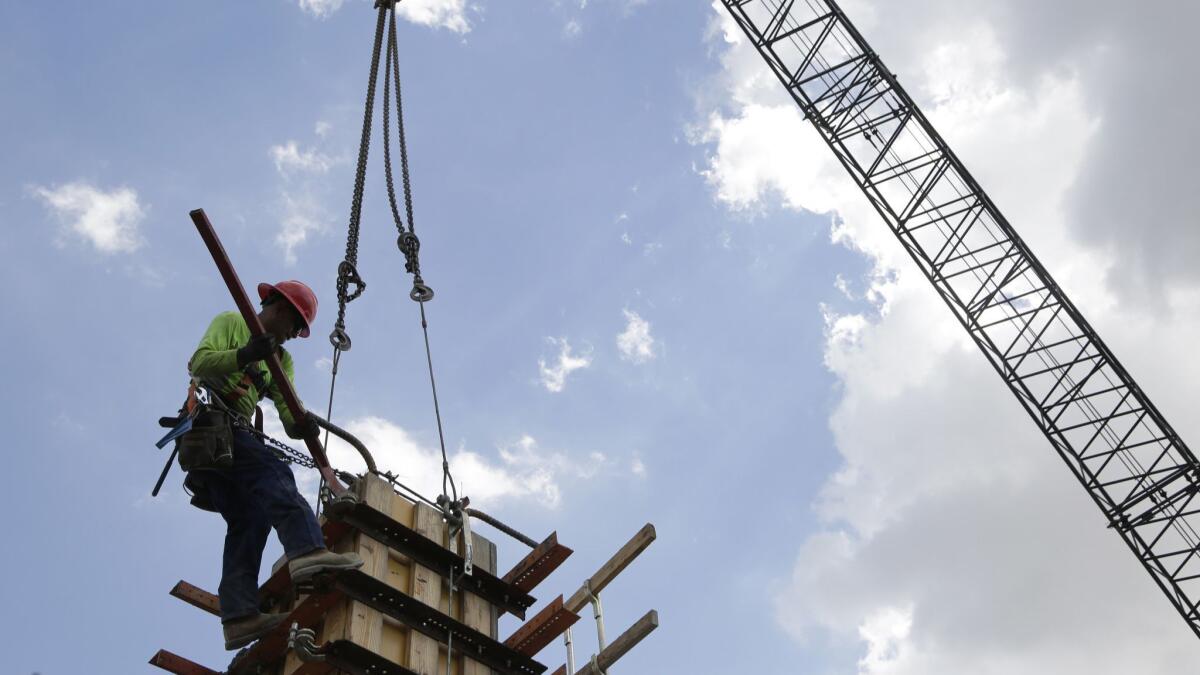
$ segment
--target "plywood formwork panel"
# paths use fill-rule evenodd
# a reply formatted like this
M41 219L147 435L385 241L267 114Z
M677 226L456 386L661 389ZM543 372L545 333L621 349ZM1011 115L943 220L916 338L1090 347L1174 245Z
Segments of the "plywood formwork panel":
M414 632L409 636L406 666L422 675L436 675L445 671L439 668L439 644L428 636ZM441 609L443 605L443 591L444 579L433 570L412 562L411 567L411 584L409 592L412 596L427 605ZM412 519L412 528L420 534L444 546L446 541L446 524L442 521L441 514L425 504L417 504Z
M355 532L340 541L334 549L339 552L355 551L364 559L364 572L398 590L494 638L498 632L499 609L474 595L457 591L451 600L445 571L429 569L360 532ZM445 645L362 603L347 599L327 614L318 631L318 644L342 639L350 640L387 659L423 675L445 675L447 655ZM397 493L384 481L374 476L366 476L360 495L363 502L444 547L461 550L461 535L448 542L448 529L439 511L425 504L412 502ZM473 563L494 574L497 565L495 544L473 532ZM489 668L467 659L455 648L450 669L451 675L492 675ZM292 675L305 666L293 653L289 653L278 674Z
M497 633L498 613L494 607L476 595L469 592L463 592L461 596L461 622L492 637L496 637ZM472 564L489 572L496 572L496 548L494 544L472 532L473 539L472 546ZM462 675L491 675L492 671L484 665L463 656Z

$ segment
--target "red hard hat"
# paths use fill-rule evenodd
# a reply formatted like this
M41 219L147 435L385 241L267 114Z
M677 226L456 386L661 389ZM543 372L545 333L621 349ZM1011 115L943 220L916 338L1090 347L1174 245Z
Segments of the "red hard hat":
M261 300L265 300L272 292L277 292L285 298L298 311L305 323L305 327L299 333L299 337L308 337L310 333L309 329L315 320L318 301L312 290L304 283L294 280L288 280L274 284L260 283L257 288Z

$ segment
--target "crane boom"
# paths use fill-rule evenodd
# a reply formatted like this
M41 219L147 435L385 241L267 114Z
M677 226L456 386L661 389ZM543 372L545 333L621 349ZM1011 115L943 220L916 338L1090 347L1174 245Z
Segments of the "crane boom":
M810 121L1099 508L1191 628L1200 637L1200 542L1197 495L1200 490L1200 463L1065 294L833 0L721 0L732 16Z

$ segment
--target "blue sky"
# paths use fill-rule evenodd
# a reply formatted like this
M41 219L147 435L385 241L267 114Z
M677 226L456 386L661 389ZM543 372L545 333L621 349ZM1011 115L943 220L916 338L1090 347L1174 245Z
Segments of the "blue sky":
M610 636L655 607L663 626L615 669L619 673L744 673L1163 672L1196 649L1190 635L1077 488L760 63L710 3L622 0L510 3L411 0L399 41L424 278L438 293L428 310L443 416L456 476L476 505L538 538L553 530L577 553L537 594L569 593L647 520L660 538L605 594ZM224 524L188 506L175 472L158 500L148 496L162 464L155 419L176 409L186 387L186 361L211 317L231 304L186 212L206 208L246 284L298 277L316 288L322 308L312 339L291 344L301 398L325 409L336 266L343 252L374 14L363 0L248 3L10 3L0 6L0 138L7 158L0 166L0 302L9 330L0 418L9 434L9 541L22 557L3 559L11 673L151 672L145 661L160 646L218 668L225 663L216 620L165 595L178 578L215 590ZM1054 16L1074 16L1053 40L1035 30L1045 19L1025 2L893 5L858 0L846 8L1181 432L1193 438L1190 343L1200 320L1195 209L1173 196L1195 134L1171 111L1157 130L1140 129L1131 99L1178 103L1176 89L1141 74L1179 42L1115 2L1075 15L1070 2L1053 3ZM377 136L366 193L360 266L369 290L347 315L354 348L343 359L334 416L366 439L384 464L431 493L438 486L437 441L417 314L387 208ZM493 532L506 568L525 550ZM564 659L558 643L541 654L552 669ZM580 647L595 646L584 619ZM1120 183L1134 159L1147 166Z

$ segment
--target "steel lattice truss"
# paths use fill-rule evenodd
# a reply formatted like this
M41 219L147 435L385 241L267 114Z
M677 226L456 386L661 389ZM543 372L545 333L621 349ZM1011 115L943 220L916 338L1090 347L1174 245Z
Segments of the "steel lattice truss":
M1032 253L833 0L721 0L753 44L1039 427L1189 625L1200 636L1200 559L1196 496L1200 486L1200 464Z

